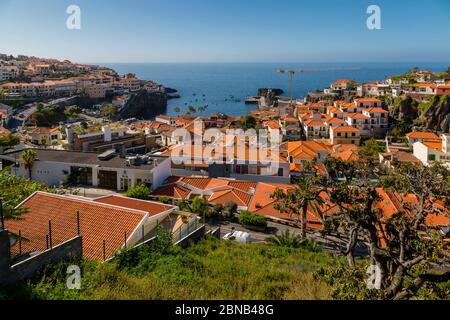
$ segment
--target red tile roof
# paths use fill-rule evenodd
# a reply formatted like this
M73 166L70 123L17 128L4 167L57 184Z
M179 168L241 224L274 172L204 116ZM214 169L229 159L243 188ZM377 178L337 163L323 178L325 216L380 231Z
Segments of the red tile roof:
M156 202L149 201L130 198L121 196L112 195L98 198L94 200L96 202L108 204L137 210L147 212L149 217L154 216L175 208L174 206L166 205Z
M162 186L154 191L153 190L152 196L158 197L163 196L167 196L174 199L187 199L191 193L191 190L181 186L174 183L173 183Z
M432 132L411 132L406 134L406 137L411 139L415 139L432 140L439 140L439 138L436 133Z
M220 204L224 205L230 202L234 203L239 206L247 206L250 200L251 196L250 194L236 189L228 189L214 192L208 199L209 202L215 204Z
M19 207L28 209L27 213L23 214L21 220L9 220L5 222L6 229L18 235L19 229L25 239L22 243L22 252L46 251L46 235L48 234L49 220L52 224L52 242L54 246L77 236L77 212L80 212L80 227L83 238L83 257L87 259L103 261L103 240L106 240L106 258L111 257L116 251L122 247L125 241L125 232L128 238L146 217L147 213L142 211L95 202L88 199L37 192L22 203ZM17 243L12 249L16 254L19 250Z

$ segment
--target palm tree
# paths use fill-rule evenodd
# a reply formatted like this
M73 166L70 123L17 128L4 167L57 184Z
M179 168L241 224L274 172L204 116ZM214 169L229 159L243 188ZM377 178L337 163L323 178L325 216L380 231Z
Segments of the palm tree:
M284 247L298 248L303 244L304 240L297 235L291 234L290 230L288 229L280 235L277 234L272 236L268 238L267 239L266 241L272 244L277 246Z
M299 217L300 223L301 237L306 239L307 217L307 213L310 208L320 215L319 206L325 202L321 196L322 192L327 191L324 189L317 186L323 179L322 177L314 176L315 177L301 178L294 189L285 191L277 188L271 198L275 199L278 201L274 206L274 208L282 212L287 213L291 216L296 215Z
M34 162L37 158L37 155L35 151L31 149L26 149L28 150L23 151L21 158L23 164L26 170L27 169L29 173L29 179L32 180L32 170Z

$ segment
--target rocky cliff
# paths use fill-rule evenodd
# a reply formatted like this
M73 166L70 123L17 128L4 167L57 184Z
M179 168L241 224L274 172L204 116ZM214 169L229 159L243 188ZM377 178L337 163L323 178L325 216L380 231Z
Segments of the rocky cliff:
M418 102L410 97L390 99L386 100L386 104L389 105L390 116L397 121L408 124L411 126L416 126L426 128L426 129L441 132L449 132L450 128L450 96L435 96L429 101Z
M149 92L143 89L133 96L127 104L121 111L119 115L121 119L138 118L136 119L148 120L153 118L158 115L163 114L167 111L167 105L168 97L166 93L160 92Z

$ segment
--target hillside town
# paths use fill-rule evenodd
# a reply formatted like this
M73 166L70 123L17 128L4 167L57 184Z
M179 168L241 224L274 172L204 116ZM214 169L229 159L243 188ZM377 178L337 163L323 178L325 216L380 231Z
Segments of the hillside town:
M358 83L352 80L337 80L319 92L312 92L303 99L291 99L280 96L257 96L255 110L241 116L230 116L223 113L198 116L196 110L172 117L163 114L147 119L121 117L121 112L140 91L163 92L165 88L153 81L142 81L132 74L120 75L108 68L33 57L0 55L0 154L1 170L16 178L28 180L59 191L36 190L13 208L28 210L21 219L5 219L4 229L15 235L10 248L3 244L9 236L2 231L0 241L1 253L10 258L1 260L0 277L11 281L28 277L50 260L79 255L86 259L104 262L112 260L117 251L144 244L154 239L159 226L171 231L174 243L184 246L210 234L223 240L223 235L239 231L234 237L243 241L262 241L271 235L266 232L267 223L281 230L293 230L325 245L335 241L338 245L328 250L343 253L349 242L335 233L328 235L326 220L338 215L347 205L340 206L327 192L331 187L324 187L304 210L306 220L300 219L298 211L286 207L283 196L296 190L296 184L311 178L337 182L363 179L359 172L349 178L336 164L360 164L388 172L407 166L430 168L438 164L450 171L450 71L439 73L416 69L406 74L368 83ZM434 202L423 224L439 233L445 243L450 242L450 214L447 197L422 199L412 191L405 193L394 188L376 187L374 205L380 213L380 222L411 210L411 205ZM395 115L395 104L407 101L425 114L438 105L444 111L431 127ZM205 216L213 215L211 210L219 211L220 223L213 222ZM188 210L200 202L210 210ZM379 244L384 249L387 240L380 235ZM145 192L138 197L128 196L139 190ZM313 190L318 186L313 184L309 188ZM367 256L370 250L361 254Z

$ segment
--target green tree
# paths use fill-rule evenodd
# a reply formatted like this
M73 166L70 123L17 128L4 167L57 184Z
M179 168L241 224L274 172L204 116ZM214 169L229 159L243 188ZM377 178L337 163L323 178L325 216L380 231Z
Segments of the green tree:
M179 114L181 111L180 107L175 107L174 110L175 113Z
M450 272L441 273L440 269L446 264L444 235L438 230L427 223L429 217L440 214L440 210L436 203L440 201L445 207L450 191L448 180L450 175L448 169L438 164L431 167L415 165L402 165L396 168L379 182L369 179L377 168L364 168L369 172L364 176L362 171L358 180L336 182L330 190L330 200L337 205L340 212L332 217L333 225L348 233L349 242L352 246L361 241L358 233L365 241L369 251L369 262L379 270L379 279L382 286L376 296L386 299L408 299L414 297L424 285L448 281L450 277ZM398 212L394 212L391 216L387 216L380 209L379 204L382 200L379 191L382 187L394 197L399 197L397 208ZM355 280L343 277L340 281L350 287ZM353 260L348 259L351 268L357 268ZM358 279L360 283L366 281L361 275ZM365 296L369 296L374 293L366 292ZM349 273L354 277L357 273ZM348 250L348 255L353 250Z
M32 170L34 163L37 158L37 154L34 150L30 149L26 149L26 150L22 152L21 159L23 165L26 170L27 168L29 175L29 179L32 180Z
M100 109L101 114L111 120L112 119L117 116L118 111L117 107L112 104L103 104Z
M245 210L240 212L239 217L239 223L246 226L251 226L267 228L267 222L266 218L260 215L251 213L250 211Z
M386 147L378 142L376 139L372 138L370 139L365 141L363 145L358 151L359 156L364 160L370 163L377 163L379 160L379 154L385 152L386 152Z
M257 122L256 118L251 115L247 115L242 119L240 123L240 127L244 130L255 129L257 128Z
M2 137L1 135L0 138L0 147L11 147L16 145L20 143L20 138L16 135L11 133L7 135Z
M124 193L125 196L132 198L144 200L148 200L150 195L151 191L147 185L143 184L140 184L136 186L132 188L131 188Z
M266 239L267 242L277 246L284 247L298 248L302 245L302 241L303 239L297 235L291 233L289 229L286 229L283 233L274 235Z
M204 214L208 208L208 202L202 198L200 197L195 197L192 202L189 206L189 211L193 213L200 214Z
M294 188L286 191L277 188L271 197L277 201L274 207L278 210L291 216L297 216L300 222L301 236L302 238L306 238L307 221L307 213L309 209L314 210L321 217L320 207L324 202L321 194L327 191L325 187L324 188L326 178L315 174L313 177L305 177L300 179Z

